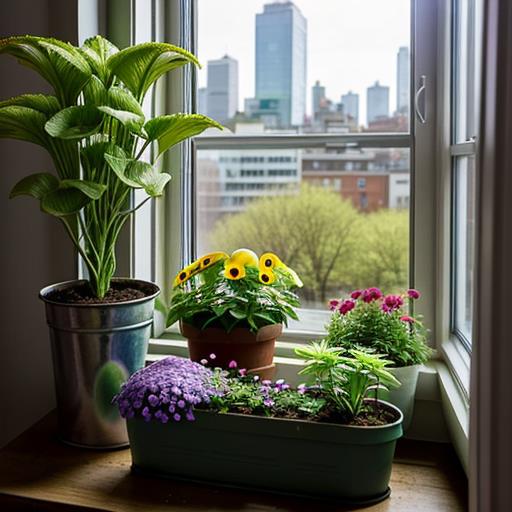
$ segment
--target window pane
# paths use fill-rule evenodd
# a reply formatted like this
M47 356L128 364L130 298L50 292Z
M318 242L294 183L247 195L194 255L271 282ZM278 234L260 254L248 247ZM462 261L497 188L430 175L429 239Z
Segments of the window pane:
M298 0L283 2L266 2L262 0L198 0L198 56L204 67L199 72L198 110L233 128L235 119L262 123L266 130L285 130L304 133L313 132L345 133L362 131L379 132L405 132L409 130L410 74L410 0L314 0Z
M455 329L463 338L466 342L471 343L474 278L474 260L475 196L475 157L460 157L455 160L455 203L454 218L455 222L454 269L455 274L454 285L454 323Z
M216 250L231 251L240 247L249 247L260 253L272 250L300 274L306 286L301 290L303 307L326 309L326 300L356 288L378 286L390 292L406 288L408 284L410 166L408 149L354 149L334 150L325 148L313 150L277 149L199 150L197 157L198 250L200 254Z

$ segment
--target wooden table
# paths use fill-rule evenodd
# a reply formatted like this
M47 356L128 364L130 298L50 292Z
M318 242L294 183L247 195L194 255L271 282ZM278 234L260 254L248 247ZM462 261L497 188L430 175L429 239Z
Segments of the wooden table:
M219 488L173 481L152 479L134 475L130 471L131 457L128 449L105 452L78 449L64 445L55 438L56 416L51 414L0 451L0 511L11 512L26 510L41 512L48 511L145 511L190 512L196 511L293 512L339 512L350 510L336 505L254 492ZM466 511L466 479L450 445L401 441L398 447L391 480L392 495L388 500L364 509L374 512Z

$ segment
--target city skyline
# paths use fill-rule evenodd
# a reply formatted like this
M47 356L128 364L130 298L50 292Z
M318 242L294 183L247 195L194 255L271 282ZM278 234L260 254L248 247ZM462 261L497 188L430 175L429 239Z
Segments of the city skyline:
M306 96L307 114L312 115L311 88L318 79L326 89L326 96L336 102L350 91L359 95L359 122L366 120L366 89L377 80L390 87L390 114L396 110L397 86L397 50L409 44L409 9L407 1L379 2L372 0L343 0L344 13L348 18L339 19L339 1L329 0L319 0L313 5L303 0L294 0L294 4L301 10L308 23L308 40ZM263 5L271 3L260 0L247 0L242 3L231 0L217 0L215 13L211 3L200 0L198 12L199 26L199 42L198 55L203 65L208 60L218 59L223 53L228 53L239 61L240 77L239 109L241 110L245 99L255 97L255 15L263 11ZM208 30L213 17L224 11L223 7L234 14L237 23L224 24L221 37ZM205 86L206 72L199 73L199 86ZM331 16L336 11L338 18Z

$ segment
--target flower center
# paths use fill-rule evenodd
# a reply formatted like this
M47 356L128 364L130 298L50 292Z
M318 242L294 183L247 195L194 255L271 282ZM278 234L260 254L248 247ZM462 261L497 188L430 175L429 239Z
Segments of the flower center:
M209 264L210 263L210 259L208 258L206 258L203 263L204 265L205 266Z
M272 263L272 260L270 259L266 259L265 262L265 266L267 267L271 267Z
M268 282L269 280L269 276L265 274L262 274L262 277L261 277L264 282Z
M180 280L184 280L185 279L187 274L185 273L187 272L181 272L179 276Z
M237 277L239 273L239 270L235 268L231 268L229 272L232 277Z

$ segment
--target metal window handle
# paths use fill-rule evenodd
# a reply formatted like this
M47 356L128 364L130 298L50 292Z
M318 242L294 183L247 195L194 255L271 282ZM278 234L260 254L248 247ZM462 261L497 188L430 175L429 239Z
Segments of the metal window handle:
M421 124L426 124L426 99L424 105L424 113L421 112L419 103L421 95L425 93L426 89L426 75L421 75L420 80L420 86L417 90L415 94L414 104L416 116Z

